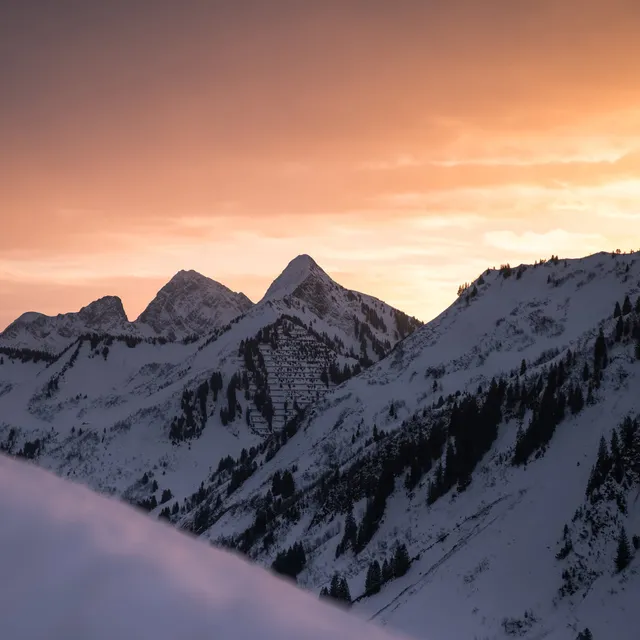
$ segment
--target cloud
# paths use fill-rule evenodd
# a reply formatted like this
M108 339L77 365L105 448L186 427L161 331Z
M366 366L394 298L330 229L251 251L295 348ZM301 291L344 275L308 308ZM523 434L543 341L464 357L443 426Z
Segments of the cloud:
M383 171L400 169L408 167L415 167L424 166L425 162L409 154L404 155L400 155L395 158L390 160L372 161L365 162L360 165L358 165L361 170Z
M540 257L547 257L553 253L566 257L580 257L592 252L602 250L607 246L606 238L599 234L572 232L562 229L556 229L541 233L527 231L520 233L508 230L501 230L486 232L483 236L484 242L488 245L509 254Z

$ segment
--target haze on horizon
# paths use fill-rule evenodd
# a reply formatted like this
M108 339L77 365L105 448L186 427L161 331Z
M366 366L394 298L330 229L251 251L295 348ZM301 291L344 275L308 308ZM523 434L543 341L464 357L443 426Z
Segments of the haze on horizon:
M640 84L636 78L640 49L640 4L635 0L539 0L527 4L503 0L294 1L194 2L99 0L4 0L0 6L0 328L29 309L51 314L74 310L105 294L121 295L129 316L134 319L155 293L179 269L194 269L258 300L291 258L307 252L339 283L376 296L426 321L453 300L458 284L501 262L531 262L554 253L571 258L601 250L640 248Z

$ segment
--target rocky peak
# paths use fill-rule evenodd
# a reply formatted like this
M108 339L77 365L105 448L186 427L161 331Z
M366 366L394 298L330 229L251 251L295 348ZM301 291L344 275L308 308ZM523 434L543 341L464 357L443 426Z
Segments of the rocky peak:
M271 285L264 296L263 300L270 300L282 298L293 293L301 285L311 277L332 282L330 278L309 255L303 254L293 259Z
M105 330L114 327L115 325L128 323L128 319L120 298L116 296L105 296L95 301L84 307L78 312L78 316L88 328L93 328Z
M232 319L248 310L253 304L244 294L234 292L225 286L193 270L181 270L162 288L136 321L136 325L145 325L152 329L154 333L172 338L179 338L195 334L204 334L227 323Z

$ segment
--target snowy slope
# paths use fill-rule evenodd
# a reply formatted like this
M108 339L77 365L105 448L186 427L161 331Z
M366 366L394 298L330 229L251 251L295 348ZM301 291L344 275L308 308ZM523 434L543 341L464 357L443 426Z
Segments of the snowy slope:
M34 312L26 312L0 333L0 347L33 349L55 354L63 350L80 335L93 332L100 333L126 334L135 332L128 321L120 298L113 296L107 296L89 304L76 313L68 313L50 316Z
M638 613L631 603L640 586L637 563L618 575L612 570L618 528L624 524L630 536L640 534L639 477L629 480L623 492L626 514L605 501L616 514L605 528L593 534L594 507L585 503L585 492L601 436L608 439L626 416L640 414L639 369L633 337L615 341L614 307L628 295L635 304L640 292L640 258L636 255L600 254L579 260L555 261L518 270L488 271L449 310L398 345L392 354L311 406L296 430L271 456L256 455L257 470L229 494L229 476L222 472L205 485L206 498L175 521L221 543L243 549L256 561L269 565L278 553L301 541L308 560L297 580L317 593L337 570L348 578L352 598L362 595L369 562L390 557L398 541L405 542L414 561L408 574L385 585L380 593L357 601L354 607L382 622L420 637L426 628L458 638L544 637L570 640L588 627L596 637L635 638ZM594 345L600 326L608 337L610 362L590 404L574 417L569 411L551 439L525 467L512 465L518 428L528 426L534 415L529 407L521 417L513 410L501 423L496 440L476 468L470 486L464 491L451 490L432 504L427 505L433 469L409 492L403 484L409 469L398 474L381 523L371 541L357 555L350 551L335 559L344 528L344 494L353 496L355 522L363 520L367 501L357 484L371 482L375 493L377 467L414 434L429 433L439 421L447 425L457 392L482 398L493 376L532 386L572 351L572 371L564 385L591 386L581 376L584 363L593 370ZM292 470L298 493L275 508L270 490L275 471ZM565 524L569 524L575 548L584 534L598 553L558 560ZM564 571L576 565L590 575L573 596L560 596ZM640 328L640 314L627 312L624 323ZM375 443L371 438L374 427L388 434ZM580 508L592 514L587 519L573 518Z
M4 578L0 580L0 637L10 640L107 640L127 638L162 640L172 638L233 638L237 640L275 639L345 640L365 637L382 640L392 636L337 609L319 603L311 596L225 552L221 552L140 515L129 508L32 467L0 456L0 512L0 564Z
M257 305L199 342L185 345L113 342L103 357L104 342L81 345L72 365L73 348L55 363L8 361L0 368L0 446L34 456L40 464L136 502L157 498L168 488L173 496L152 510L181 527L240 550L267 567L295 543L302 543L307 560L297 582L316 593L339 572L347 581L356 612L413 635L477 639L517 637L573 640L588 627L595 637L633 638L639 617L631 603L639 588L637 558L621 574L614 571L615 542L622 525L631 537L640 534L640 472L630 470L621 481L608 479L596 498L586 493L601 436L609 443L625 417L640 414L639 369L635 346L640 334L640 255L599 254L578 260L552 260L547 263L485 272L440 316L397 343L411 320L376 300L338 286L306 255L294 260ZM496 432L476 457L468 483L459 478L433 498L438 473L483 424L483 418L460 411L487 406L494 389L503 389ZM559 394L571 398L578 386L586 402L575 414L567 408L547 441L530 450L526 465L514 464L516 445L532 430L559 364L564 363ZM391 470L394 481L372 535L356 552L350 547L336 557L350 503L359 529L385 481L384 470ZM399 541L405 543L412 561L409 572L363 598L370 562L391 558ZM354 367L367 357L374 363L343 383L320 378L330 363ZM296 486L293 493L273 495L275 472L290 472ZM219 372L224 383L216 400L208 389L201 408L197 389ZM234 380L238 416L225 423L220 416L228 406L228 382ZM600 328L608 350L608 366L596 365L594 351ZM264 392L276 409L272 430L264 428ZM622 318L613 318L616 302L625 309ZM292 410L293 398L307 407L305 411ZM435 447L435 433L444 434L445 442ZM202 408L208 417L203 428L198 418ZM49 380L60 377L48 398ZM577 588L571 593L560 592L569 582ZM79 437L77 425L88 422Z
M136 326L150 328L153 335L161 335L171 340L180 339L193 335L200 336L226 324L235 317L247 311L254 304L243 294L234 292L223 285L192 270L179 272L164 286L135 322Z

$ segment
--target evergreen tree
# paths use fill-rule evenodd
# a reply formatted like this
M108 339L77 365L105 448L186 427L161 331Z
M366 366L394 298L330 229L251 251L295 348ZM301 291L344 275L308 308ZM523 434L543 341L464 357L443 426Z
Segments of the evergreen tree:
M340 575L336 572L333 576L331 582L329 593L330 597L334 599L338 599L340 588Z
M595 342L594 349L594 367L596 371L606 368L607 364L607 351L606 342L602 328L600 328L598 336Z
M410 567L411 563L407 548L405 544L399 544L396 548L393 565L393 573L396 578L400 577L406 574Z
M593 492L599 488L605 481L611 467L611 459L608 451L607 444L603 435L600 440L597 458L596 462L591 472L587 485L587 496L592 496Z
M393 567L391 563L385 558L382 566L381 573L381 578L383 584L393 579L394 575Z
M237 403L236 393L236 389L237 379L235 373L231 378L227 388L227 399L228 403L227 414L227 421L232 422L235 420Z
M282 482L281 477L281 473L278 469L273 475L272 480L271 492L274 497L280 495L282 490L281 488Z
M286 471L282 474L281 493L284 500L294 495L295 491L295 482L292 474L289 470L284 470Z
M616 570L619 572L623 571L629 564L631 560L631 550L625 528L623 526L620 531L615 562Z
M593 640L593 636L592 633L589 628L585 628L582 632L579 633L576 639L577 640Z
M622 315L626 315L632 312L632 308L631 302L628 295L625 295L625 296L622 308Z
M572 413L575 414L579 413L584 407L584 399L583 394L581 388L579 384L574 386L576 387L572 387L570 391L569 401L569 405Z
M348 604L351 604L351 596L348 584L346 578L338 573L335 573L332 578L329 589L326 586L321 589L320 596L322 598L330 598L334 600Z
M619 302L616 302L614 310L613 318L619 318L622 314L621 308Z
M394 487L394 476L392 468L387 465L383 469L375 489L374 495L367 500L367 506L358 533L356 546L355 550L357 553L363 550L374 535L378 528L385 511L387 498L393 493Z
M378 561L374 560L370 565L367 574L365 582L365 595L371 595L379 592L381 587L381 569Z
M624 330L624 323L622 317L623 316L619 316L617 322L616 321L615 334L615 338L616 342L620 342L622 338Z
M520 368L520 376L522 376L526 373L527 367L525 359L522 359L521 365Z
M638 296L637 300L636 298L635 308L635 312L636 314L640 314L640 296Z
M287 550L278 554L272 565L272 569L278 573L295 578L303 569L306 564L306 555L303 547L301 543L296 543Z
M336 558L345 552L349 548L356 549L357 543L358 530L352 510L352 506L350 506L345 521L343 536L336 549Z
M351 602L351 596L349 587L346 578L342 576L339 582L339 600L348 604L352 603Z

